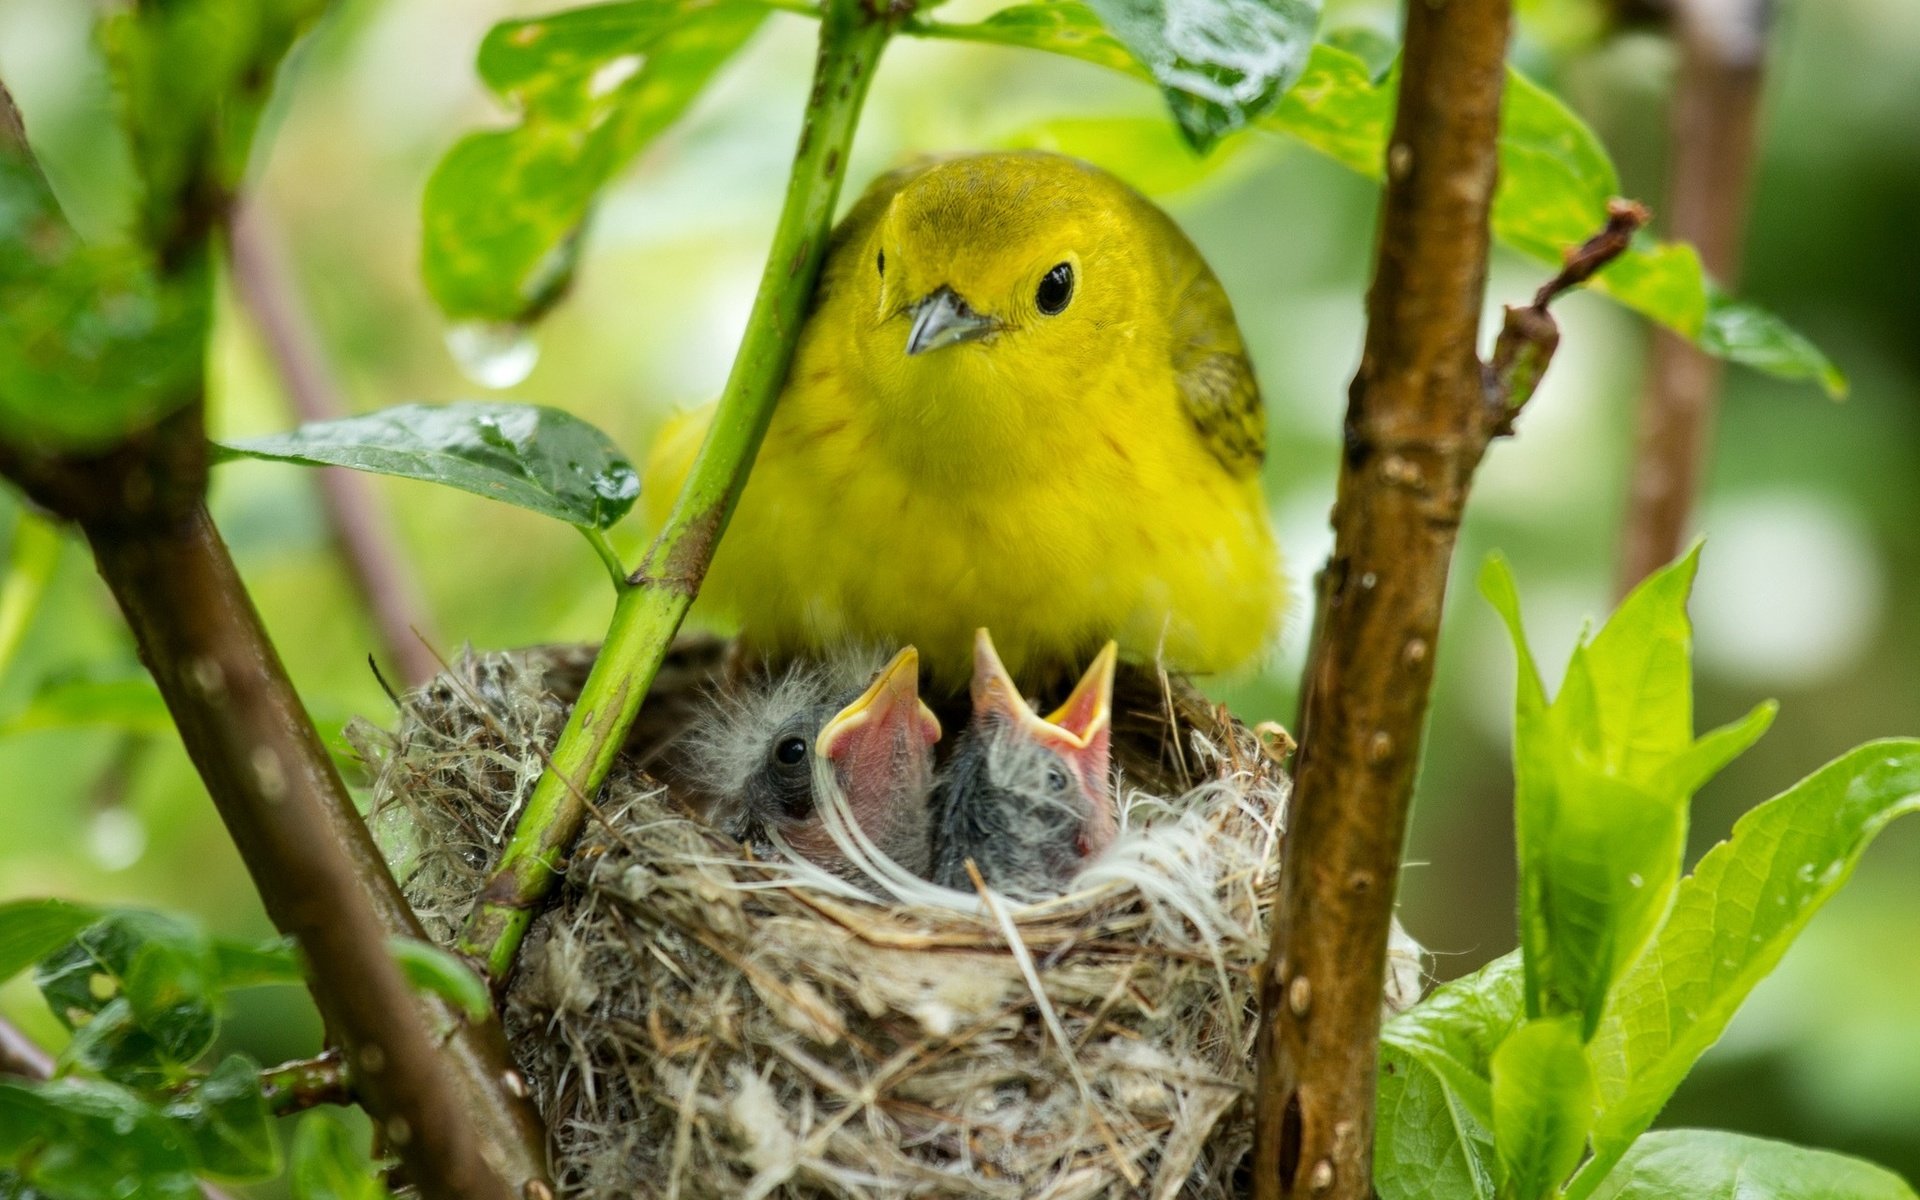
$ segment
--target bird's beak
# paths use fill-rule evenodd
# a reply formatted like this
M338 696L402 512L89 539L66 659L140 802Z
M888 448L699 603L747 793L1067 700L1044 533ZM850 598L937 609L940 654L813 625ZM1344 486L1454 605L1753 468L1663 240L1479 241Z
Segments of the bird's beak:
M1000 659L988 631L982 627L976 633L972 694L976 719L993 718L1004 720L1047 746L1076 755L1089 751L1098 742L1103 758L1111 725L1111 699L1118 647L1111 641L1100 651L1066 702L1043 718L1032 709Z
M913 356L979 338L995 330L999 325L993 318L977 313L951 287L943 286L912 306L913 321L905 348L907 355Z
M890 776L898 772L901 761L927 760L927 749L939 740L942 731L938 720L918 696L918 651L911 646L901 649L860 697L832 717L822 728L815 741L815 753L855 777L878 771Z
M1114 838L1117 826L1108 785L1111 745L1111 706L1118 646L1110 640L1097 655L1065 703L1042 719L1027 703L1001 661L986 629L977 630L972 688L975 722L999 720L1071 763L1089 807L1086 824L1081 834L1081 853L1091 856L1100 853Z

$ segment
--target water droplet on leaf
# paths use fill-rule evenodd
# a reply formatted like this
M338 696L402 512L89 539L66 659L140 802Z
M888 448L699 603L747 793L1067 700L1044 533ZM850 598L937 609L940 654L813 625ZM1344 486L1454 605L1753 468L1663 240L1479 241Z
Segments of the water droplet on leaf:
M513 387L524 381L538 362L539 348L529 327L517 323L473 321L449 327L445 340L448 351L464 374L477 385L496 390Z

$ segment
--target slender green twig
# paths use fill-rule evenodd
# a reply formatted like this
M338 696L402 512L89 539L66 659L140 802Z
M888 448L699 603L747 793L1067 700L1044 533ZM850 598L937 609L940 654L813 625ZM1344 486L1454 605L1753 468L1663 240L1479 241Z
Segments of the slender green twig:
M591 546L606 568L617 592L624 592L629 585L628 573L617 552L603 531L589 526L576 526Z
M459 950L481 962L496 985L505 979L535 909L554 883L559 862L585 822L588 798L599 788L694 597L744 484L784 380L825 250L857 120L878 59L894 27L908 11L870 10L859 0L828 0L823 13L814 83L782 210L749 324L707 437L663 530L619 597L606 641L541 779L537 782L503 855L460 935Z

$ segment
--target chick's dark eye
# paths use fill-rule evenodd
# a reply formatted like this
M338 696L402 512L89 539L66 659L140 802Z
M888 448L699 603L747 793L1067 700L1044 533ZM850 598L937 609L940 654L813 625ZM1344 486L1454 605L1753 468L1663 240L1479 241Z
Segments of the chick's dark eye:
M783 739L775 746L775 758L778 763L789 766L798 764L804 759L807 748L806 739L795 736Z
M1060 263L1050 269L1040 282L1036 291L1036 305L1043 315L1057 315L1065 309L1070 301L1074 290L1074 271L1070 263Z
M1063 793L1067 791L1071 783L1071 779L1065 769L1057 765L1053 765L1048 767L1047 776L1047 784L1050 790L1055 793Z

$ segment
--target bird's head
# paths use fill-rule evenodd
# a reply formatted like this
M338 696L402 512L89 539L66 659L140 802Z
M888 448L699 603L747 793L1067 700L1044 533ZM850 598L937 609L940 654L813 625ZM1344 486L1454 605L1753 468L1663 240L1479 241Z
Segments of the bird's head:
M824 788L834 788L843 796L856 823L881 851L911 872L925 871L928 852L926 802L932 783L932 748L942 735L939 721L918 696L918 653L911 645L898 653L858 698L829 716L811 741L808 768L811 775L815 796ZM823 855L834 846L817 814L810 813L808 825L789 838L805 854L816 844Z
M1043 718L1032 709L1002 663L986 629L976 633L972 726L988 755L987 776L995 786L1039 800L1061 803L1077 816L1073 847L1083 861L1102 852L1114 837L1117 826L1109 779L1112 693L1117 654L1116 644L1108 641L1063 704Z
M910 646L897 654L856 699L820 671L797 673L724 701L714 718L695 731L694 764L720 795L711 818L747 843L767 850L773 833L808 861L851 878L859 875L829 833L820 810L828 789L841 796L865 836L908 870L923 870L927 860L926 805L932 774L932 747L942 734L936 717L917 697L918 655Z
M890 200L857 264L871 301L872 324L857 336L862 367L923 420L1030 437L1032 424L1059 422L1062 401L1096 380L1141 334L1152 248L1121 183L1088 165L1056 154L1012 153L970 156L941 162L913 176Z

